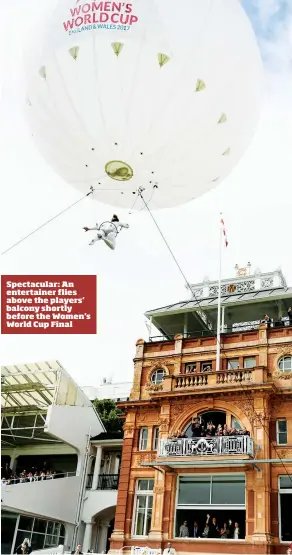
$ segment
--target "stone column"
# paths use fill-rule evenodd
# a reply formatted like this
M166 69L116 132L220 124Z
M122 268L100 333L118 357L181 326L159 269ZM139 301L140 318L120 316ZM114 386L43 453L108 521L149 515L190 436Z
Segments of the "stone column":
M165 484L165 472L156 470L155 473L155 478L154 493L152 515L152 520L151 529L149 535L149 540L162 541L163 537L163 508L164 504Z
M92 482L92 490L96 490L98 485L98 481L100 473L101 464L102 452L102 448L101 446L97 446L97 450L95 464L93 477Z
M120 469L119 485L117 503L115 518L115 527L111 537L111 550L120 549L123 545L125 535L126 517L128 494L130 480L131 468L132 453L135 429L136 417L135 411L133 410L127 414L126 421L124 427L124 435L122 457Z
M144 352L144 347L145 343L143 339L139 339L136 343L136 353L134 361L134 372L133 387L130 394L130 400L139 400L141 397L141 381L143 364Z
M92 532L92 523L90 520L89 522L85 522L85 530L82 548L83 553L87 553L91 548Z
M109 522L101 522L100 525L99 529L98 542L98 553L101 553L106 550L107 542L108 530L109 526ZM85 552L85 551L86 550L82 551Z
M155 473L154 496L153 502L152 519L151 529L149 535L149 539L158 541L162 541L163 537L163 513L164 507L165 485L165 472L156 470ZM170 425L170 403L164 403L161 407L159 422L159 441L168 437Z
M270 469L268 464L259 465L259 470L254 470L254 524L254 531L252 537L253 542L270 543L271 539L271 482ZM257 458L260 463L260 458L265 459L269 459L269 436L267 432L269 425L270 414L268 397L262 396L254 396L254 413L253 417L254 425L254 440L257 445L261 445L261 449L258 454Z

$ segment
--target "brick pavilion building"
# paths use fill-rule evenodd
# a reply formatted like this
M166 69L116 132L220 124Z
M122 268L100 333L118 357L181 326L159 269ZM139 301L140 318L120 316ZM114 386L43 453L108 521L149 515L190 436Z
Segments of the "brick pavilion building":
M123 450L114 531L111 538L111 550L138 546L164 550L169 540L177 553L286 553L292 537L292 321L288 313L292 303L292 288L288 288L281 270L263 275L259 270L252 274L248 268L238 269L235 279L222 281L222 315L220 371L216 371L216 332L218 284L208 281L192 286L193 296L190 300L147 312L147 316L160 333L160 337L137 341L134 363L134 378L130 401L119 404L125 414Z

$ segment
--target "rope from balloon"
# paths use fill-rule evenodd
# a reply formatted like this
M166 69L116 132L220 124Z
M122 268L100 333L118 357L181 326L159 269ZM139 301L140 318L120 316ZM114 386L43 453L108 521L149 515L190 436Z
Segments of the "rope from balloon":
M46 226L53 221L78 204L83 200L93 194L94 190L95 189L91 186L89 192L79 199L63 210L51 218L24 237L12 245L7 249L1 253L1 257L7 253L15 247L17 246Z

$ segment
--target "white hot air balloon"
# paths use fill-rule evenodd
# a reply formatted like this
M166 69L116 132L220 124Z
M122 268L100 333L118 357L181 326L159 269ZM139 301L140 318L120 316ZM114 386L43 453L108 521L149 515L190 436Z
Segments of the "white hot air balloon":
M129 2L61 0L46 27L42 45L35 45L41 52L27 68L28 93L27 110L36 144L47 161L64 180L86 194L91 187L102 190L95 192L96 199L107 204L130 208L140 186L144 188L143 197L152 209L171 207L188 202L211 189L228 175L241 158L249 145L256 127L260 111L262 68L260 55L250 23L238 0L133 0ZM140 197L135 207L139 209Z

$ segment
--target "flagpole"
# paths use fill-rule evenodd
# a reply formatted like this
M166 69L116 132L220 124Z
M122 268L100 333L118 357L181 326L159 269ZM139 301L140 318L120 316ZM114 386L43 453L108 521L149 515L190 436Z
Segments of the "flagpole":
M220 362L221 340L221 283L222 261L222 240L223 236L222 223L222 213L220 213L220 233L219 256L219 269L218 292L218 299L217 322L217 343L216 348L217 346L216 353L216 371L220 371Z

